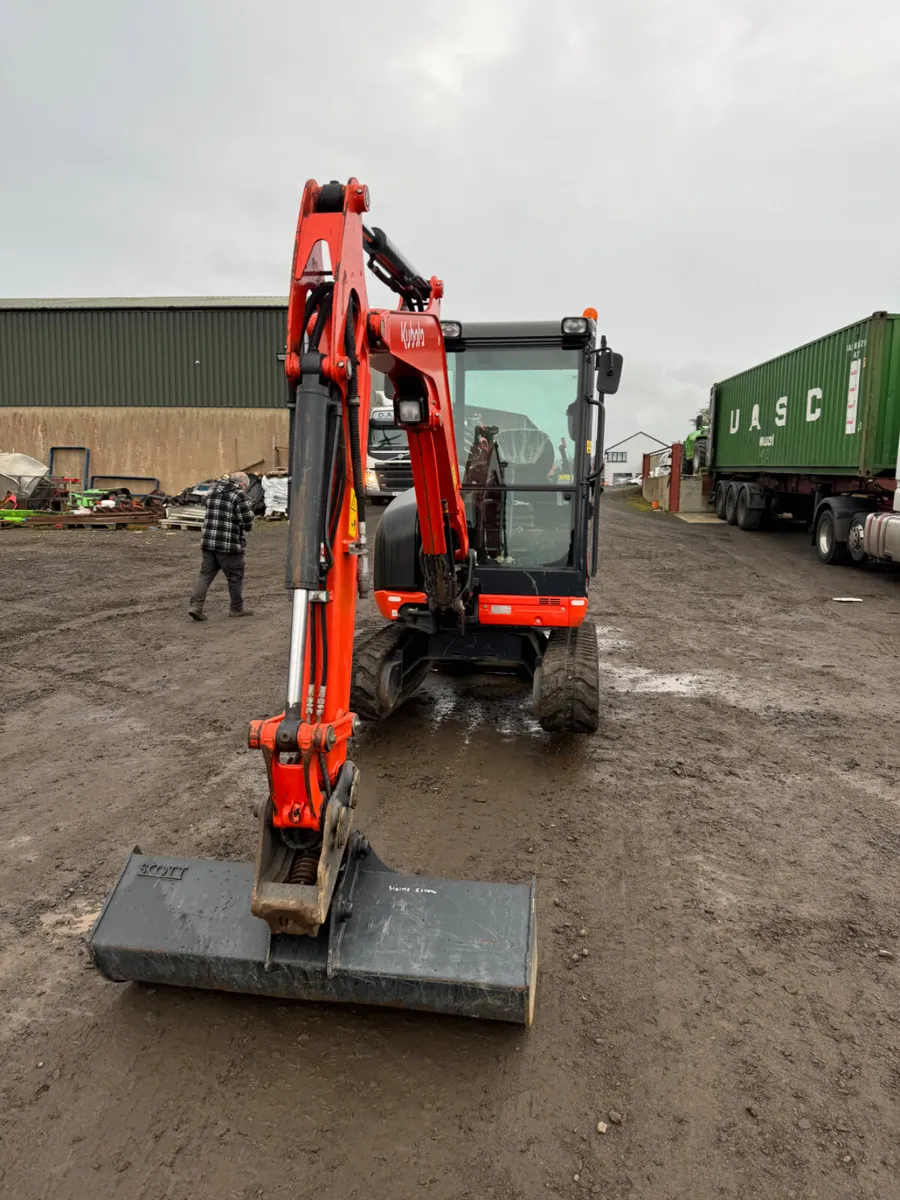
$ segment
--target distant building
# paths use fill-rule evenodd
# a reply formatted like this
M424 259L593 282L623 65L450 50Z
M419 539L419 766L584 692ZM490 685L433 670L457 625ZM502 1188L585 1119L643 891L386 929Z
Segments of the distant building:
M604 484L620 484L635 476L640 476L644 454L664 449L668 444L639 430L634 434L606 448L603 477Z
M278 356L284 352L287 298L280 296L0 300L0 449L24 452L47 464L51 446L82 447L90 452L90 471L108 481L130 477L158 478L164 490L174 494L188 484L232 470L245 469L259 473L287 465L288 420L286 379Z

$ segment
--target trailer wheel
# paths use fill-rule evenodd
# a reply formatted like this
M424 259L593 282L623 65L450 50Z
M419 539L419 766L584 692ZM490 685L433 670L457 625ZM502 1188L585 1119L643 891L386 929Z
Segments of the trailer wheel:
M730 483L727 488L725 498L725 519L729 525L735 525L737 518L737 510L738 488L736 484Z
M815 541L817 556L822 563L832 565L842 562L847 558L848 551L847 544L837 540L834 513L831 508L825 507L820 513L816 524Z
M859 565L868 560L869 556L864 549L864 540L866 519L868 514L860 513L852 518L849 530L847 547L851 558L855 564Z
M764 510L751 508L750 501L750 490L747 485L743 485L738 492L736 507L736 522L739 528L745 531L754 531L760 528L764 514Z
M720 482L716 486L714 501L715 515L721 520L726 520L726 504L727 484Z

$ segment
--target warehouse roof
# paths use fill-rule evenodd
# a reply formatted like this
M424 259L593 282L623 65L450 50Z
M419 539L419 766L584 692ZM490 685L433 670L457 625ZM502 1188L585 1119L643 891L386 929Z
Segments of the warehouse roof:
M668 444L641 430L618 442L610 446L605 447L605 451L609 451L625 444L633 439L641 436L655 442L662 447L666 447Z
M287 308L287 296L171 296L164 297L98 298L38 298L0 299L0 311L73 310L162 309L235 308L240 309Z

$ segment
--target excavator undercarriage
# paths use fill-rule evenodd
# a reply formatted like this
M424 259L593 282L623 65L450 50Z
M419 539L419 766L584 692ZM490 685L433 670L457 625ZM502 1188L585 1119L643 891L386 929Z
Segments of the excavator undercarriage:
M598 728L600 717L599 665L596 626L586 619L580 626L552 630L550 634L496 630L488 634L476 630L432 636L397 625L363 628L357 633L354 645L354 671L351 698L353 711L366 721L383 721L412 697L431 670L499 672L518 675L532 684L532 709L534 717L547 732L593 733Z

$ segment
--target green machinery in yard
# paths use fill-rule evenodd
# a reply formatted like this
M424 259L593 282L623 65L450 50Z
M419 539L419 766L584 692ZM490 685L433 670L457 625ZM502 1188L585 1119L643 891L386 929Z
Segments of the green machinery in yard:
M699 474L707 463L708 436L709 424L709 409L703 409L695 419L695 428L687 436L684 441L683 463L687 474Z
M5 525L20 525L25 523L29 517L36 515L34 511L30 510L8 509L0 509L0 526Z

